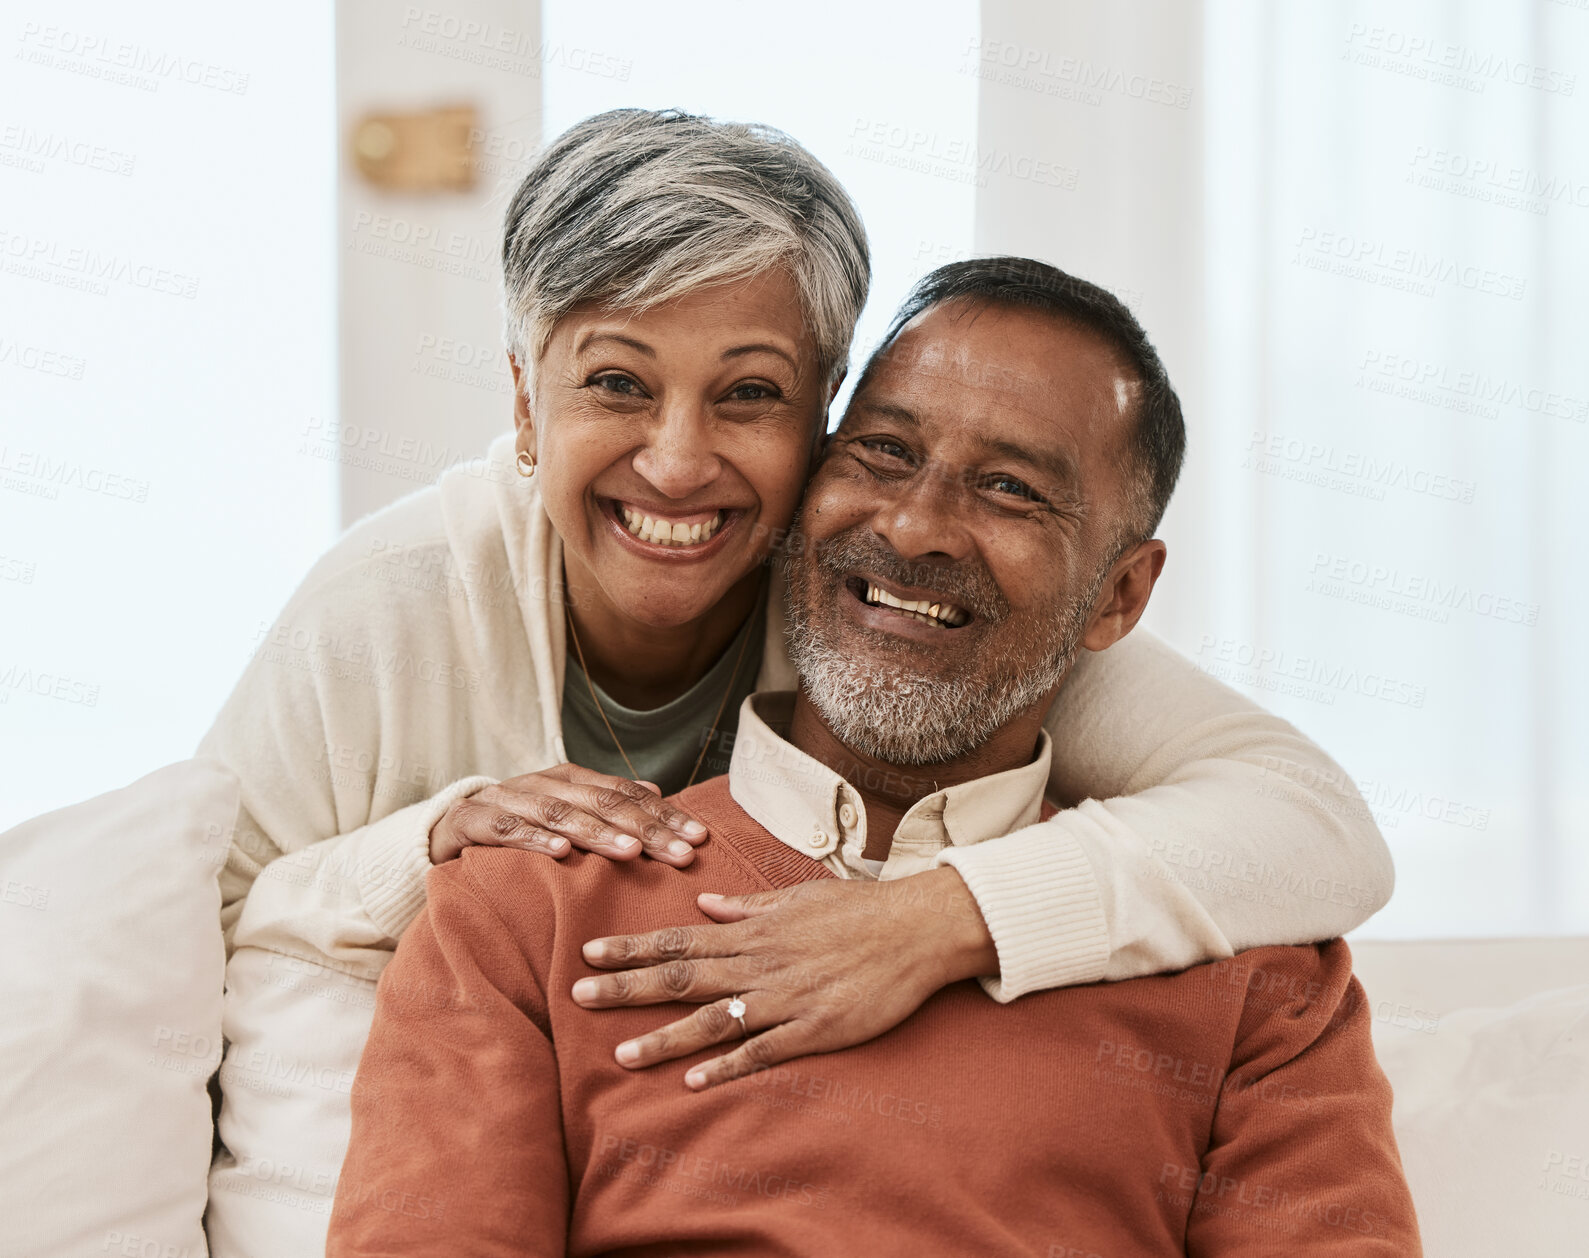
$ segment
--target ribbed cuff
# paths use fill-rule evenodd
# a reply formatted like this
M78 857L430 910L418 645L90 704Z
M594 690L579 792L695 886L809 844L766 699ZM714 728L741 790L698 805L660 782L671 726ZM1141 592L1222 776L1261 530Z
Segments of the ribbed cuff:
M456 781L432 797L406 807L367 827L359 852L357 868L362 903L373 924L391 939L398 940L422 909L426 895L425 878L432 866L430 858L430 831L455 800L497 783L497 779L478 775Z
M1087 822L1073 813L998 838L966 846L951 846L938 855L934 864L953 866L968 885L990 930L999 958L1000 975L979 980L991 998L1005 1004L1028 992L1097 981L1104 975L1110 953L1109 935L1100 892L1089 858L1065 827Z

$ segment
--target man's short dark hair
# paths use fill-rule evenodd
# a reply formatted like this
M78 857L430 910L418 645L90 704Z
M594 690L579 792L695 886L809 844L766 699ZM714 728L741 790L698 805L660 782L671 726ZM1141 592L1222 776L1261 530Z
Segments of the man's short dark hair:
M1037 309L1094 332L1124 357L1140 383L1140 405L1127 450L1127 485L1133 507L1125 536L1116 539L1117 551L1152 536L1160 524L1184 462L1186 435L1180 403L1158 354L1138 320L1122 302L1107 290L1040 261L1016 256L997 256L951 262L922 277L902 303L885 335L866 363L856 390L859 394L878 360L912 319L942 302L961 299L992 305Z

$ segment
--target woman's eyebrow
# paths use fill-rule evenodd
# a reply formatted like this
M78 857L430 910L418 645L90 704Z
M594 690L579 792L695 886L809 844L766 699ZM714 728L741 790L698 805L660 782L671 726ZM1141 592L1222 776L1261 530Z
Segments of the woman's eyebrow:
M614 342L631 348L653 359L657 356L655 349L641 340L610 331L593 330L580 339L575 348L576 353L582 352L601 342ZM721 356L725 361L758 352L769 352L785 360L792 367L798 369L798 362L787 350L769 343L752 343L726 349Z
M758 352L768 352L780 357L787 361L791 367L798 369L798 364L795 358L785 350L775 345L768 343L752 343L725 350L722 355L722 360L728 360Z
M578 343L575 348L576 353L582 352L598 342L611 341L627 346L651 358L657 357L655 350L643 342L631 337L624 336L614 332L593 331L586 334Z

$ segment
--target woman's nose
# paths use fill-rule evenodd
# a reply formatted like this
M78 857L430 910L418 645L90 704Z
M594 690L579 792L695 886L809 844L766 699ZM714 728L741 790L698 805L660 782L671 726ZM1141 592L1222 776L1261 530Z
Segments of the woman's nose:
M713 447L711 427L700 413L687 405L666 408L650 429L645 443L634 456L633 465L636 471L660 493L669 498L681 500L710 485L722 472L722 462Z

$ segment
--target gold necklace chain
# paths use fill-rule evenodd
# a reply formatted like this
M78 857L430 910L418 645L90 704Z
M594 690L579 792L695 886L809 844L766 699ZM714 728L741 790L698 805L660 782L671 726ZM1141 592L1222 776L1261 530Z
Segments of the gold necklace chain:
M607 731L634 780L640 777L611 724L595 689L572 617L571 610L565 604L565 613L576 652L593 703ZM683 790L693 784L716 733L728 700L733 691L748 643L753 634L744 632L735 663L712 724Z

